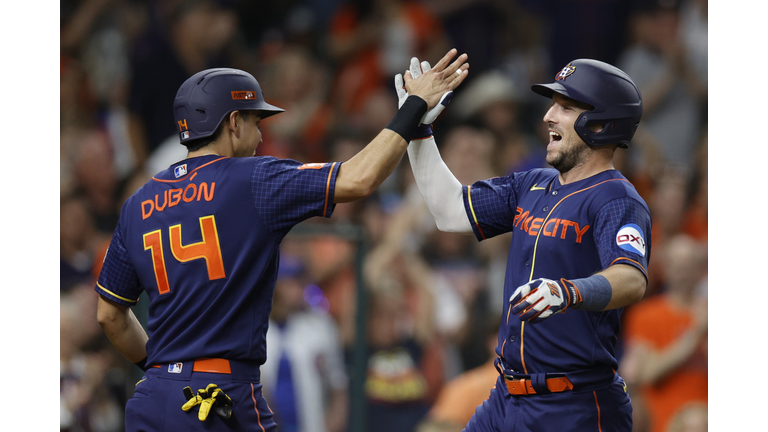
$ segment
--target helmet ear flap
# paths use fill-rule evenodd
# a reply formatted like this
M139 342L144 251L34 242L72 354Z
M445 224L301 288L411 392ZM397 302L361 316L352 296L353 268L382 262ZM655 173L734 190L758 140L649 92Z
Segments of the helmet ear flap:
M603 118L599 115L590 114L590 112L584 112L579 117L573 127L577 133L587 144L595 146L612 144L616 144L621 148L628 148L628 144L636 129L640 122L630 124L629 119L623 118ZM603 125L599 130L595 128L596 125Z
M615 121L609 120L611 121L593 121L588 123L587 126L593 134L598 134L611 131L615 129L616 125Z

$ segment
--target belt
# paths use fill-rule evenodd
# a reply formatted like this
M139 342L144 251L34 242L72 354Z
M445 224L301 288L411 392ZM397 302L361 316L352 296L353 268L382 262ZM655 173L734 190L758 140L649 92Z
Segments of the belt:
M531 379L526 379L516 378L506 375L504 377L507 388L510 394L518 396L561 392L573 389L573 385L569 379L564 376L545 379L545 384L548 391L544 391L541 386L535 386L540 388L538 392L537 392L533 382Z
M226 374L232 374L231 370L230 361L225 359L211 358L201 358L194 361L192 372L202 372ZM161 365L153 365L152 368L161 368Z

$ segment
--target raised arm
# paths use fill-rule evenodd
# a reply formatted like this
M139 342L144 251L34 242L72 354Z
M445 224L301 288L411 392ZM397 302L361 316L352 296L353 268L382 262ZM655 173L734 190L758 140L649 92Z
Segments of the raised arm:
M454 90L466 78L468 66L466 62L468 55L462 54L451 64L450 61L458 52L453 48L428 72L414 78L406 71L405 85L410 95L387 127L378 134L363 150L341 165L337 175L334 197L334 203L348 202L369 196L392 172L401 159L407 148L409 139L418 126L423 115L431 108L436 106L444 93Z
M408 153L416 184L425 201L428 208L434 219L439 230L447 232L471 232L472 228L464 208L462 193L462 185L449 169L442 159L433 136L424 139L411 141L408 149Z
M429 111L422 120L422 124L416 136L411 141L408 147L408 155L417 186L439 230L449 232L472 232L471 226L464 210L462 192L462 185L449 169L442 159L431 131L431 125L450 100L451 94L443 95L439 105ZM432 69L427 61L419 63L418 59L413 58L409 70L411 76L416 77ZM401 78L399 74L395 78L395 87L401 103L408 98L408 94L402 84Z

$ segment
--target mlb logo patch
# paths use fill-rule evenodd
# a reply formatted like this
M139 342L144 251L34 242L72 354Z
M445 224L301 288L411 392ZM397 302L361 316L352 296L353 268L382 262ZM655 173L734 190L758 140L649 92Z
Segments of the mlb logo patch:
M571 65L571 63L570 63L564 67L556 76L555 81L559 80L564 79L570 75L575 71L576 67Z
M168 367L168 372L171 373L181 373L182 369L183 363L170 363Z
M187 174L187 167L186 163L181 165L174 168L174 174L176 178L182 177L183 176Z
M630 252L637 253L645 257L646 249L646 245L642 231L642 230L637 224L627 224L619 230L616 236L616 242L619 247Z
M187 131L183 131L181 134L181 139L184 140L189 138L189 132Z

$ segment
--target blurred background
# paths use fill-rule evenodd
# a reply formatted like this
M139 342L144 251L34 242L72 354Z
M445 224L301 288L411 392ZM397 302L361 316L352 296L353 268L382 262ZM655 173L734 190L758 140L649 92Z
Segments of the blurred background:
M60 431L123 431L123 408L142 372L118 355L97 325L94 283L124 200L153 175L187 155L176 135L171 103L180 84L197 71L211 67L235 67L251 72L260 82L267 101L287 111L262 123L263 141L258 153L307 162L345 161L357 152L387 124L398 107L392 77L404 71L412 55L435 64L451 46L470 56L470 74L433 128L444 160L463 184L545 165L546 126L541 119L550 102L529 90L532 83L547 82L570 60L585 57L606 61L626 71L642 90L645 112L629 151L618 150L617 167L633 182L652 210L653 224L650 281L644 300L625 309L618 356L633 401L635 431L707 431L707 322L708 168L707 97L708 48L707 1L697 0L304 0L60 0ZM470 235L439 233L416 188L406 156L391 177L367 200L338 205L331 220L311 219L297 226L283 243L281 265L268 338L268 361L262 368L265 392L281 432L460 431L495 383L492 354L504 302L502 290L510 234L479 243ZM134 308L139 319L146 319L146 297Z

